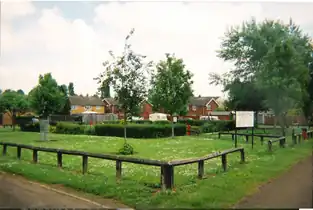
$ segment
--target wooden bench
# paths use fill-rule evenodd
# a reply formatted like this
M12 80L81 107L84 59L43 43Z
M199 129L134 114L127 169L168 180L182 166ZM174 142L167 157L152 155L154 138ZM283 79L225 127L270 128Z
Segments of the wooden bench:
M284 137L275 138L277 139L272 139L268 141L268 149L271 153L272 149L272 147L273 143L278 142L279 142L279 146L282 148L286 147L285 146L286 141L286 137L282 136Z

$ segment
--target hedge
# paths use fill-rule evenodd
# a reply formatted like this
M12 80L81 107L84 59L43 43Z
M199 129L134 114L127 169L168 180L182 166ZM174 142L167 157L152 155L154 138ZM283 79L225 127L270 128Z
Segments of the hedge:
M60 122L52 129L49 130L54 132L52 133L67 134L83 134L103 136L109 136L124 137L124 126L121 124L100 124L92 126L88 125L81 125L73 123L64 122ZM128 124L127 127L127 137L132 138L152 138L167 137L171 136L172 132L172 128L170 124L168 125L146 124ZM39 123L33 123L31 124L26 124L21 127L21 131L39 132L40 128ZM186 134L186 125L175 125L175 136L182 136Z
M23 124L23 123L18 126L20 126L20 130L22 131L29 132L40 132L40 124L38 123L31 123Z

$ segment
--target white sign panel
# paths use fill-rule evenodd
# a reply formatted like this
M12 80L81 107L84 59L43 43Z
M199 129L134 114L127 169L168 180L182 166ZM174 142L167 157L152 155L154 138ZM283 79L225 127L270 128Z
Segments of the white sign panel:
M236 127L239 128L250 127L254 127L254 112L252 111L236 111Z

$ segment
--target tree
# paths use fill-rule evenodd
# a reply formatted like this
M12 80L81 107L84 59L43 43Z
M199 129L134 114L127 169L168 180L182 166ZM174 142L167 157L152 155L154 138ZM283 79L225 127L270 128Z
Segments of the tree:
M74 88L74 84L71 82L70 82L67 89L68 89L68 95L71 96L75 96Z
M111 97L110 92L110 84L109 86L110 82L108 81L103 81L99 88L98 89L98 95L99 95L101 99L108 98L110 98Z
M111 50L109 53L112 58L104 63L105 70L97 79L99 84L101 85L105 84L112 85L115 92L115 98L119 103L119 107L124 113L124 133L125 145L127 136L126 129L127 119L132 116L137 115L140 109L140 103L146 98L147 94L147 83L149 74L149 70L153 62L144 62L146 56L141 55L136 53L131 49L131 45L128 44L129 38L134 34L134 29L132 29L125 39L125 43L124 50L121 56L115 56Z
M186 111L186 107L190 98L193 94L192 88L191 86L193 82L192 79L192 74L186 69L182 59L178 59L173 55L166 54L166 59L158 63L156 69L156 73L152 76L151 85L151 89L149 95L149 100L153 105L153 109L158 109L162 108L167 114L174 115L184 114ZM174 125L172 121L172 137L174 137Z
M310 80L308 84L307 84L305 88L306 90L303 95L303 103L301 107L302 109L302 111L307 120L309 124L313 124L313 57L312 56L312 60L309 64L309 70ZM312 54L313 55L313 47L312 48Z
M58 112L63 108L66 101L66 96L64 93L58 85L56 80L52 77L51 73L46 73L48 74L40 75L39 77L39 81L37 86L30 91L29 95L29 99L31 107L32 107L41 118L46 119L47 119L50 114L54 114Z
M11 118L12 119L13 131L15 130L15 126L16 116L18 114L23 114L29 107L29 105L25 95L24 95L19 92L11 90L5 90L0 96L0 111L3 113L8 113L8 114Z
M55 113L59 114L64 115L69 115L70 113L71 106L69 100L69 92L68 87L64 84L59 86L60 91L62 92L65 98L65 102L63 108L62 108L57 112Z
M256 87L255 82L251 81L245 81L241 82L239 79L235 79L232 83L227 84L224 88L224 91L228 91L228 100L225 101L225 105L227 109L239 111L254 111L255 113L256 119L256 123L257 121L258 112L268 110L267 105L266 107L265 94L260 89Z
M22 89L20 89L16 91L18 92L16 93L22 94L20 95L25 95L24 91Z
M299 27L291 21L287 24L277 21L266 20L258 24L253 18L252 20L245 22L240 26L234 27L229 30L222 41L221 49L218 53L219 57L225 60L234 62L235 68L226 74L223 75L225 79L221 80L217 75L211 75L211 79L219 82L225 85L231 83L236 79L243 81L253 81L258 89L265 94L265 99L266 105L274 111L275 115L279 117L283 134L285 129L284 119L288 110L299 104L295 102L301 101L305 93L304 88L308 82L308 64L310 52L309 41L309 37L303 34Z

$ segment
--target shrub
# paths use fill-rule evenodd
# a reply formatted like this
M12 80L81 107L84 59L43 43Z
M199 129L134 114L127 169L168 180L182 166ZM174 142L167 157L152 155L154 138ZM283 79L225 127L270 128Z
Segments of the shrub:
M132 123L139 124L152 124L152 121L148 120L135 120L133 121L132 122Z
M52 133L56 133L56 127L54 126L49 126L49 132Z
M89 135L95 135L95 126L92 126L88 125L90 126L85 126L84 130L84 134Z
M110 120L106 121L103 121L102 124L120 124L120 121L118 120Z
M31 123L23 124L23 123L19 125L21 130L21 131L28 132L40 132L40 124L38 123Z
M124 155L130 155L134 154L134 150L132 146L126 142L124 143L122 148L120 148L118 153Z
M157 120L159 121L154 121L153 124L159 124L163 125L167 124L171 124L171 122L167 120Z
M148 138L167 137L171 136L172 129L170 125L145 124L128 124L127 127L127 137L132 138ZM96 135L101 136L110 136L123 137L124 135L124 126L119 124L99 124L95 126L95 131ZM175 125L175 134L176 136L180 136L185 135L186 131L186 126L184 125Z
M27 124L31 124L32 122L32 118L33 120L34 116L17 116L15 119L16 124L20 125L25 124L23 125Z
M85 125L81 125L67 122L58 122L56 126L56 133L69 134L84 134L85 128L86 127Z
M235 128L235 121L231 120L225 121L219 120L217 121L206 121L206 123L205 124L201 126L202 130L202 132L206 133L215 132L225 131L234 130Z
M178 123L183 124L189 124L191 126L201 126L208 122L207 120L196 120L184 119L180 119L179 118Z

